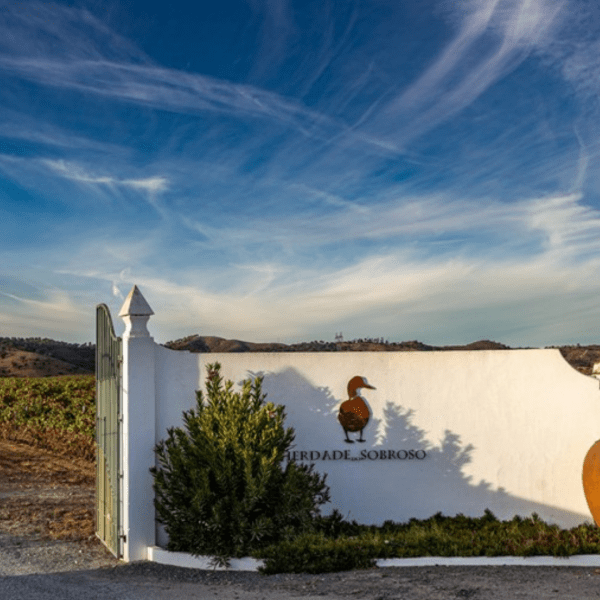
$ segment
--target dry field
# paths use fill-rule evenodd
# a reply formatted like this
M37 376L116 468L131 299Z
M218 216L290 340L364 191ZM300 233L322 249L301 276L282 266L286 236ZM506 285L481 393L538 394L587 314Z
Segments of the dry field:
M95 464L85 460L62 456L25 444L7 440L0 440L0 533L23 536L33 536L45 539L97 542L95 536Z

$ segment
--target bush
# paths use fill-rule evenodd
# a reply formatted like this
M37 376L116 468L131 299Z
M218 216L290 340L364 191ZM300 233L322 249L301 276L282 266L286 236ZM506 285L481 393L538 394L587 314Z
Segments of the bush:
M170 539L167 550L188 552L194 555L209 554L226 561L230 557L241 557L272 544L291 539L302 532L310 531L314 520L319 514L319 506L329 500L329 491L324 478L307 466L289 462L283 468L282 461L294 438L294 430L283 426L285 416L283 407L264 402L266 395L262 393L262 378L244 381L241 393L234 392L231 380L223 383L219 363L207 366L206 401L202 392L198 390L196 408L183 413L184 428L169 428L167 438L154 447L159 465L150 470L154 478L155 500L158 521L164 524Z
M264 559L264 566L259 569L263 574L290 573L309 573L313 574L372 568L378 553L377 545L371 540L344 538L336 539L329 539L322 534L310 533L305 533L292 540L287 541L265 548L258 556Z
M385 522L382 526L362 525L344 520L339 513L316 519L314 532L300 535L295 539L264 548L256 557L264 559L263 573L321 573L353 569L364 569L374 565L376 559L436 556L444 557L499 556L533 556L541 555L563 557L579 554L598 554L600 547L600 528L594 525L584 525L568 530L544 522L535 513L530 517L524 518L517 516L510 520L500 521L487 509L482 517L467 517L461 514L451 517L439 513L425 520L412 519L405 523Z

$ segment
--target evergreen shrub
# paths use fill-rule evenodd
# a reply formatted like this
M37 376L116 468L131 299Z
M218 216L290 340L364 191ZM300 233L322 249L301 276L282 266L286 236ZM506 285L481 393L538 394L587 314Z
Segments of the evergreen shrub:
M266 548L260 552L259 557L264 559L264 565L259 568L260 572L266 575L281 573L308 573L313 574L373 568L379 551L377 542L371 539L342 537L338 538L328 538L322 533L304 533L292 540L287 540Z
M488 509L482 517L468 517L460 514L452 517L438 513L424 520L412 519L404 524L387 521L380 526L359 524L342 520L339 515L318 518L314 533L303 534L292 540L265 548L257 556L264 559L263 573L321 573L353 569L362 569L374 566L376 559L428 557L543 556L565 557L580 554L598 554L600 550L600 527L584 524L568 530L560 529L557 525L545 523L535 513L526 518L515 516L511 520L501 521Z
M265 402L261 377L244 381L241 392L235 392L231 381L223 381L219 362L207 366L206 394L197 390L196 408L183 413L183 427L170 428L166 439L155 446L158 465L150 470L154 478L155 500L158 521L164 525L169 537L168 550L187 552L193 555L211 555L226 563L229 558L246 556L266 546L292 539L303 532L311 531L320 506L329 500L329 489L325 483L325 478L308 466L289 461L283 466L283 460L294 439L293 428L284 428L284 407Z

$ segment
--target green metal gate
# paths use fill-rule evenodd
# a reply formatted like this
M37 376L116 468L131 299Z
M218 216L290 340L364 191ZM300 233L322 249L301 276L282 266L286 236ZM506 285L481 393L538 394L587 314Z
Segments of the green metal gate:
M122 557L121 486L122 477L121 458L121 384L122 340L115 333L109 309L104 303L96 306L96 434L97 444L96 477L96 535L118 559Z

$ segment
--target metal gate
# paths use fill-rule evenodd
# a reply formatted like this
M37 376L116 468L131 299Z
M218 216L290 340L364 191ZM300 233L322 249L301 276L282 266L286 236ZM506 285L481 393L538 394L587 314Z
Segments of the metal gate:
M99 304L96 308L96 438L97 444L96 477L96 535L118 559L122 557L121 483L122 479L121 452L121 384L122 340L115 333L109 309L105 304Z

